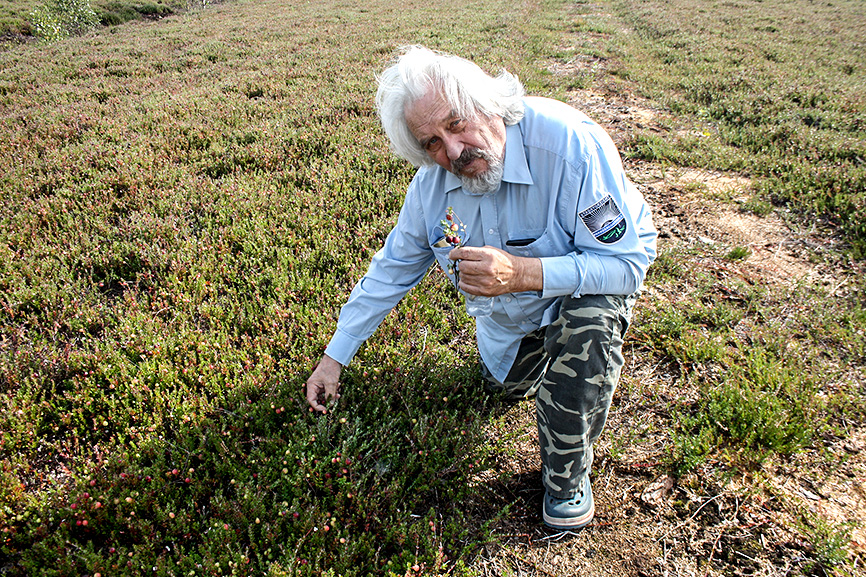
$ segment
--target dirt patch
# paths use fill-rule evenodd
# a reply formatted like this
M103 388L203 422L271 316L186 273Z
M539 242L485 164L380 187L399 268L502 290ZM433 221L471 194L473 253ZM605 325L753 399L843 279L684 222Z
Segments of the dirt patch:
M595 89L569 91L568 102L604 127L619 146L625 138L636 129L660 133L667 130L666 126L670 125L672 121L668 115L661 110L653 107L650 103L631 96L625 97L619 90L613 89L605 91Z
M654 220L660 233L660 247L701 244L715 246L720 250L746 249L749 253L743 262L756 279L773 284L791 286L800 283L822 283L831 285L835 277L831 268L811 256L816 249L830 250L833 246L825 246L832 242L817 235L815 230L800 231L791 228L787 220L775 212L761 217L741 208L750 198L751 180L745 177L695 169L660 169L647 163L633 162L626 165L630 175L637 183L654 209Z

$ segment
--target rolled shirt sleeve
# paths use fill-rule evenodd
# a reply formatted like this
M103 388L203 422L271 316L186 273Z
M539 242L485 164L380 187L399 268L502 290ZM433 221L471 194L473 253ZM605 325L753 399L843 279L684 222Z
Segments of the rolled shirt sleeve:
M592 253L573 253L559 257L542 258L543 282L542 299L570 295L578 297L584 294L607 294L628 295L634 293L640 288L643 278L643 272L627 261L617 257L605 256Z

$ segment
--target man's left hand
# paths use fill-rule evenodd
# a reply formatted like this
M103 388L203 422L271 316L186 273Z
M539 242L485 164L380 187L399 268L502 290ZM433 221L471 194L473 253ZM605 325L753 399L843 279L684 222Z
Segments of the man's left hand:
M529 291L539 291L543 289L543 281L542 268L540 259L515 256L497 248L489 246L482 247L462 247L454 249L449 253L449 260L459 260L459 288L469 294L488 296L497 296L502 294Z

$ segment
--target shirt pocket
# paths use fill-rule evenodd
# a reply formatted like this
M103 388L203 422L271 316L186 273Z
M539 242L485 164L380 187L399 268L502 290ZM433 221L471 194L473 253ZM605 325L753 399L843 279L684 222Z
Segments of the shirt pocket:
M510 235L509 239L506 243L506 251L516 256L527 257L543 257L556 256L556 252L549 232L545 230L537 230L535 231L519 231Z

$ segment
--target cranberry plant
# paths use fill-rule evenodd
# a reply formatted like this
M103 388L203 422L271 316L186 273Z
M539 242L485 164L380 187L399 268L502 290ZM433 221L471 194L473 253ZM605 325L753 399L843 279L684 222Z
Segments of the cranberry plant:
M492 402L481 392L472 326L440 271L434 271L387 319L344 374L343 397L325 416L310 413L302 387L334 329L339 309L394 223L413 169L390 153L373 108L375 78L401 44L421 42L476 58L489 68L508 67L543 93L550 82L532 63L551 34L541 26L552 12L547 4L515 6L496 0L470 6L445 1L411 11L378 0L351 7L337 3L225 3L191 14L120 27L48 45L11 45L0 54L0 101L4 114L0 152L0 332L0 571L9 575L152 575L370 574L451 571L484 539L498 508L481 506L493 445L482 433ZM463 23L459 35L451 31L455 17Z

